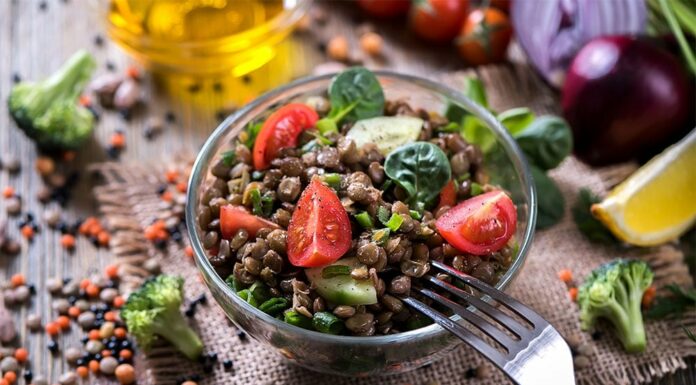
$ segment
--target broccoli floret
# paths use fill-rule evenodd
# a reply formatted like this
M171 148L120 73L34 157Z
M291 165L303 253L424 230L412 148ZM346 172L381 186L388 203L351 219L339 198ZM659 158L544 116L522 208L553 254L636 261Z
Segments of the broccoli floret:
M55 74L40 82L22 82L13 87L8 99L9 112L17 124L29 137L35 141L40 149L50 152L65 150L75 150L91 135L94 124L94 117L90 110L78 104L77 100L96 67L95 59L85 51L77 51Z
M578 302L580 306L581 329L586 330L591 329L598 318L604 318L608 320L614 325L617 334L627 352L635 353L644 351L646 346L646 339L641 309L641 302L643 294L653 281L653 273L647 263L640 261L619 259L603 265L593 271L587 278L578 293Z
M194 360L200 356L204 347L197 334L187 323L180 311L183 295L183 279L179 277L160 275L146 281L140 289L130 295L121 312L121 316L124 320L130 333L134 336L139 346L144 350L148 350L156 335L163 337L171 343L188 358Z

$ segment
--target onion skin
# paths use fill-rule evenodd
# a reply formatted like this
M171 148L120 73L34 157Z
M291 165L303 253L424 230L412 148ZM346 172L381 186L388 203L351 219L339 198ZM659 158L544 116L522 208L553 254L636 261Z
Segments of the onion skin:
M570 66L562 92L562 107L564 115L573 130L576 155L591 165L598 166L630 160L642 156L657 145L664 145L666 141L685 129L694 116L692 81L677 58L649 41L626 36L610 36L593 39L580 50Z

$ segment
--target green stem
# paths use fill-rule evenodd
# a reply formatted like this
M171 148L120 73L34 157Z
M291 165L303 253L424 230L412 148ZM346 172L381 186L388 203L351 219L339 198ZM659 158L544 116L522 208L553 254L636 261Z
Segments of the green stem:
M665 18L678 42L682 52L692 73L696 74L696 58L690 48L688 43L678 22L671 9L667 0L658 0Z
M201 354L203 350L203 344L198 336L195 332L186 322L182 317L178 309L170 311L173 314L164 314L156 333L160 335L173 345L188 358L195 361Z

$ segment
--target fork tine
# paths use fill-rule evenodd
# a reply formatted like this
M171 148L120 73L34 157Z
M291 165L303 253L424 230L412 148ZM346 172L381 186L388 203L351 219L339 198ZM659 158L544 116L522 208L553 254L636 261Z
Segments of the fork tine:
M416 290L425 296L448 308L479 329L506 349L508 353L514 350L516 342L501 330L497 328L491 323L459 304L446 298L439 294L425 288Z
M526 328L516 320L488 303L473 295L451 284L431 276L424 277L430 282L463 300L489 316L506 328L515 335L520 338L529 334L530 330Z
M518 301L496 289L469 275L463 273L439 261L431 260L431 265L457 278L489 296L516 313L516 314L530 322L535 328L542 327L549 324L533 311Z
M406 304L419 311L445 329L449 331L485 356L501 369L507 361L501 352L492 347L479 337L459 324L416 299L412 297L407 297L403 299Z

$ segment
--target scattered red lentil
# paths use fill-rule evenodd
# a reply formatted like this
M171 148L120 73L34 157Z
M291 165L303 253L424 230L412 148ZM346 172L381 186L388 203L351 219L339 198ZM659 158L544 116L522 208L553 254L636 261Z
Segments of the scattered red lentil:
M84 235L88 235L91 233L91 229L96 226L100 226L98 219L94 217L87 217L81 224L79 228L79 232Z
M170 169L165 172L165 178L167 181L167 182L172 184L176 182L178 180L179 174L177 170L173 169Z
M98 373L100 369L99 366L99 362L95 360L91 360L88 365L91 372L92 371L94 373Z
M105 247L109 245L110 240L110 236L108 232L104 231L102 231L98 233L97 238L100 245Z
M82 106L86 106L84 107L90 106L92 105L92 101L89 95L81 95L79 98L79 104Z
M68 310L68 315L73 318L77 318L81 313L81 311L78 307L74 306L71 306Z
M174 197L173 198L173 194L169 191L165 191L160 196L163 201L168 202L172 202Z
M572 287L574 288L570 288L568 291L569 296L572 301L576 301L577 299L578 292L578 288Z
M126 69L125 71L127 76L133 79L139 79L140 75L140 70L134 65L129 65Z
M17 273L17 274L12 275L10 281L13 287L23 286L26 282L25 276L21 273Z
M558 272L558 276L560 280L566 283L567 283L571 282L573 278L571 270L567 269L563 269Z
M110 144L113 148L120 149L124 148L126 143L125 140L125 135L120 132L116 132L111 135L110 140Z
M107 357L112 355L111 351L107 349L105 349L100 352L100 353L103 357Z
M99 340L101 339L100 335L99 330L95 329L89 332L88 337L91 340Z
M125 359L123 360L128 360L132 358L133 354L131 350L125 349L124 349L119 352L119 357Z
M114 330L114 335L119 339L125 339L127 334L126 330L123 328L119 327Z
M10 385L10 384L7 380L3 379L0 379L0 385Z
M100 292L100 287L94 284L89 284L85 290L88 296L93 298L98 296Z
M185 255L190 258L193 258L194 254L192 247L189 244L185 249Z
M21 233L23 237L29 240L33 239L34 235L35 235L34 228L30 225L26 225L21 228Z
M646 290L643 295L642 300L641 302L643 307L650 307L652 304L656 295L657 290L655 286L651 286L646 289Z
M61 238L61 245L63 248L71 250L75 248L76 242L75 238L73 235L69 234L63 234Z
M4 374L3 379L5 380L9 383L12 384L16 382L17 378L17 376L15 372L13 371L8 371Z
M344 61L348 60L349 54L349 44L347 39L343 36L339 35L334 37L328 42L326 50L328 56L332 59L340 61Z
M76 157L76 152L74 151L65 151L63 154L63 160L67 162L73 161Z
M51 323L46 324L45 329L46 333L50 335L50 336L54 336L58 334L60 332L60 328L59 325L54 322L49 322Z
M80 366L76 368L76 372L79 377L83 378L87 378L89 374L89 371L87 367L83 366Z
M56 319L56 323L61 329L65 330L68 330L70 327L70 319L66 316L60 316Z
M8 186L3 189L3 197L6 198L10 198L14 196L15 195L15 191L13 187L9 186Z
M28 351L24 348L19 348L15 350L14 356L17 361L21 363L25 362L28 358Z
M112 322L116 321L116 313L112 311L107 311L109 312L104 313L104 319L107 321Z
M125 303L125 299L123 297L119 296L118 296L114 298L113 302L113 306L117 308L121 308Z
M118 277L118 266L114 264L105 267L105 274L108 278L113 279L119 278Z
M85 278L86 279L82 279L79 286L80 288L81 289L86 290L86 289L91 283L91 281L89 279Z

